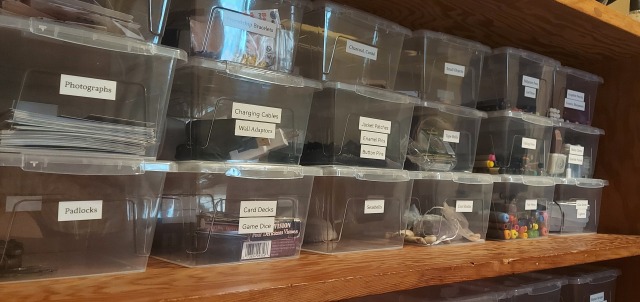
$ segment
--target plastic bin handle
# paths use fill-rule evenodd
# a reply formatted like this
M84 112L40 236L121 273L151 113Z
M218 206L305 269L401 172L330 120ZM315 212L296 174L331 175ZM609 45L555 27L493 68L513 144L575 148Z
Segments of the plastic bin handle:
M384 182L405 182L410 180L410 178L406 175L393 175L375 174L363 172L358 172L355 174L355 178L359 180L371 181Z
M21 167L23 171L59 174L84 175L138 175L146 173L141 160L134 159L128 160L103 160L92 158L84 159L71 156L58 156L54 162L45 155L24 155L22 158L22 163Z
M150 32L155 35L162 35L163 29L165 25L166 21L166 12L168 12L170 6L171 0L148 0L148 14L149 18L148 22Z
M246 170L235 168L229 168L224 174L229 177L233 177L251 179L299 179L305 177L301 169L293 170L280 171L258 170Z

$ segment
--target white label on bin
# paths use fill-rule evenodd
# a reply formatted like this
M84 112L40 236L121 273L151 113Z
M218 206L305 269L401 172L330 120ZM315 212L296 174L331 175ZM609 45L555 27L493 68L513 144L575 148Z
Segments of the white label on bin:
M569 164L582 165L583 163L583 156L579 155L571 154L569 154L568 158L568 162Z
M270 123L257 122L241 120L235 120L235 135L238 136L248 137L269 138L275 138L276 124Z
M360 157L363 158L382 160L385 160L386 156L386 147L373 146L367 145L361 145L361 148Z
M267 201L263 200L259 200L257 201L241 201L240 208L240 217L269 217L276 216L277 200L271 200Z
M5 211L8 212L37 211L41 211L42 205L42 196L6 196L6 204Z
M361 136L360 143L363 144L379 146L386 147L388 142L388 134L371 132L367 131L361 131Z
M373 60L377 60L377 56L378 48L370 46L365 44L350 40L347 40L346 51L348 53L356 55Z
M539 89L539 79L537 78L531 77L524 75L523 76L522 81L522 85L528 87Z
M244 242L243 244L241 260L247 260L254 259L267 258L271 257L271 241L257 241L255 242Z
M82 77L61 74L59 94L64 95L110 100L116 100L116 94L117 82L115 81L104 80L92 78Z
M577 209L576 214L576 218L587 218L587 209Z
M451 101L455 100L455 96L454 92L445 90L438 89L437 91L437 95L438 99L443 100L447 100ZM415 96L417 97L418 95L416 94Z
M529 98L533 98L535 99L537 95L537 89L530 87L525 87L524 96Z
M588 200L576 200L576 208L579 209L587 209L589 207L589 203Z
M579 145L570 145L570 154L580 155L580 156L584 155L584 147Z
M234 102L232 108L232 118L236 119L240 119L256 121L262 122L277 123L281 123L282 113L282 109L278 108L246 104Z
M525 202L525 210L537 210L538 203L537 199L526 199Z
M379 214L384 213L384 200L378 199L374 199L376 200L365 200L364 210L364 214Z
M601 292L596 294L590 295L590 298L589 302L606 302L604 292Z
M239 223L238 234L249 234L260 233L273 232L274 228L275 221L275 217L244 217L239 219Z
M585 96L585 94L584 93L568 89L567 92L567 99L575 100L577 101L584 102Z
M58 221L70 221L93 220L97 220L102 219L102 210L103 200L90 200L88 201L63 201L59 202L58 207Z
M254 33L261 35L270 37L275 39L276 35L277 25L273 23L265 21L246 15L230 11L225 10L222 14L222 21L224 26L229 26Z
M521 147L525 149L536 150L537 144L537 143L536 139L529 138L523 137Z
M468 213L473 212L473 201L471 200L457 200L456 203L456 210L454 211L461 213Z
M448 75L451 75L460 77L464 77L465 73L465 66L455 64L451 63L445 63L444 69L444 73Z
M359 130L390 134L391 128L391 122L389 121L377 119L370 118L361 116L359 119Z
M444 129L443 140L443 141L448 142L455 143L459 143L460 139L460 132L445 130Z
M564 107L566 108L575 109L573 110L585 111L586 109L586 103L583 101L574 100L572 99L566 98Z

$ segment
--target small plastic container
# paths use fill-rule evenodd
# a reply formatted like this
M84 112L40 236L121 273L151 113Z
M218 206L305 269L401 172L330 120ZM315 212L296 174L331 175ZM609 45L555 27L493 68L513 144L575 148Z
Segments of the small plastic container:
M473 109L432 102L424 101L415 106L414 110L406 161L404 166L405 170L428 171L450 171L471 172L475 163L476 149L481 120L487 117L486 113Z
M551 146L547 169L548 175L556 177L577 178L589 178L593 177L596 163L597 153L600 136L605 134L604 130L584 125L558 121L554 121L554 127L552 135Z
M555 182L553 178L547 177L519 176L494 176L493 192L487 234L486 238L494 240L518 240L539 238L548 236L549 232L548 222L549 218L548 212L553 205L554 191Z
M9 130L0 135L0 148L13 150L24 149L59 149L150 157L156 158L162 130L164 126L170 87L177 61L186 59L185 52L142 42L35 18L29 19L0 15L0 39L5 46L0 51L0 94L1 130Z
M190 162L158 162L152 164L149 168L168 171L159 212L157 229L153 242L152 256L170 262L189 267L298 257L304 233L313 177L320 173L320 169L290 165L266 165Z
M389 89L394 89L403 40L411 34L410 30L371 14L349 7L326 1L314 1L312 10L304 15L296 59L296 66L302 76L319 80L371 86Z
M230 62L223 62L200 58L192 58L189 63L177 69L168 111L168 121L161 159L174 160L194 160L299 164L302 152L313 93L323 88L320 83L297 76L250 67Z
M155 229L159 198L165 176L164 172L146 172L141 166L141 160L131 160L81 157L76 154L63 154L25 155L0 153L0 205L3 210L0 216L0 282L8 282L120 273L141 272L145 270Z
M484 111L510 110L518 110L539 115L546 116L551 104L554 71L561 63L550 58L524 50L507 47L503 47L494 50L492 55L485 57L482 74L480 89L480 96L477 108Z
M483 289L489 287L495 290L504 292L504 297L497 301L502 302L561 302L561 289L567 282L564 278L538 273L524 273L526 274L513 275L475 281L470 282Z
M600 212L602 191L604 186L608 185L608 181L596 179L577 179L557 178L556 182L554 202L548 209L549 223L549 231L553 234L569 234L596 233L599 220Z
M406 230L412 231L405 238L405 242L423 245L435 245L447 243L453 243L484 242L488 223L493 183L492 175L481 174L446 172L409 172L409 176L414 182L409 210L405 215L407 222Z
M562 287L562 302L568 302L595 301L600 301L615 302L615 297L616 279L622 272L617 269L608 268L591 265L580 265L582 266L567 267L543 272L546 274L552 274L557 276L567 278L568 284Z
M390 302L394 301L401 302L492 302L497 302L501 299L506 297L506 293L494 290L493 288L482 288L474 286L469 286L470 282L463 282L459 283L449 284L444 285L425 287L411 290L401 291L346 300L343 302Z
M427 101L437 101L453 105L475 108L478 100L483 58L492 53L490 48L477 42L442 33L425 30L414 31L411 37L405 39L398 72L398 80L394 90L400 91Z
M481 123L475 162L474 172L495 174L536 175L546 175L547 160L550 148L551 135L553 128L551 119L546 118L520 112L508 111L488 112L488 118Z
M324 89L314 94L301 163L305 165L341 165L383 168L402 169L406 158L413 108L418 99L399 93L371 87L329 82L324 84Z
M322 177L315 177L304 240L303 249L308 251L326 254L331 254L369 250L395 249L403 247L403 238L400 231L406 226L403 216L408 205L412 187L412 183L406 171L399 170L362 168L342 166L324 166Z
M553 97L552 105L547 116L554 118L584 125L591 125L593 119L598 86L603 83L603 79L596 75L580 70L564 66L560 66L555 70Z

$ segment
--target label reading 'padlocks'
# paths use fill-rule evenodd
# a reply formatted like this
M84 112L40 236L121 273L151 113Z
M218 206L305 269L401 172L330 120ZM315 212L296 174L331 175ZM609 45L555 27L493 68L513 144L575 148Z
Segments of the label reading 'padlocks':
M382 160L386 159L386 147L373 146L367 145L361 145L361 148L360 157L363 158Z
M521 147L525 149L536 150L537 144L537 143L536 139L529 138L523 137Z
M465 73L465 66L451 63L445 63L444 69L444 73L448 75L451 75L460 77L464 77Z
M246 15L227 10L223 10L222 13L222 21L224 26L229 26L268 37L275 38L276 36L277 25L273 23L265 21Z
M89 201L63 201L59 202L58 207L58 221L70 221L93 220L97 220L102 219L102 210L103 200L91 200Z
M378 48L370 46L365 44L350 40L347 40L346 47L346 52L352 54L369 59L373 60L377 60L377 56Z
M270 201L262 200L256 201L241 201L240 208L240 217L267 217L276 216L277 202L276 200L268 200Z
M238 235L239 234L267 233L274 232L275 217L244 217L239 219Z
M456 212L463 213L468 213L473 212L473 201L471 200L457 200L456 203Z
M276 123L281 123L282 113L282 109L280 108L261 106L246 104L234 102L232 108L232 118L237 119L249 120L263 122Z
M391 128L391 122L389 121L377 119L370 118L361 116L359 119L359 130L390 134Z
M360 142L361 144L372 145L378 146L387 147L388 139L388 134L371 132L367 131L361 131L361 137Z
M240 120L235 120L235 135L238 136L250 137L269 138L275 138L276 124L250 121Z
M365 214L379 214L384 213L384 200L378 199L374 199L376 200L365 200L364 213Z
M525 210L537 210L538 203L537 199L529 199L525 200Z
M529 98L533 98L535 99L537 95L537 89L530 87L525 87L524 96Z
M523 74L522 81L522 85L528 87L539 89L539 79L537 78L531 77L524 75Z
M601 293L595 293L597 294L590 295L590 299L589 302L606 302L604 292L599 292Z
M460 132L445 130L444 129L443 137L443 141L448 142L455 143L459 143L460 139Z
M91 78L83 77L61 74L59 92L62 95L66 95L91 98L109 100L116 100L117 81L113 81Z

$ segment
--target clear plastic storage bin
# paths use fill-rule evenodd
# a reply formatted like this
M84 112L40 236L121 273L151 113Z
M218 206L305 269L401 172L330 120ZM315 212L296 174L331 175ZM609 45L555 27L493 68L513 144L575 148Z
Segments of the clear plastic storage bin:
M404 215L407 222L405 233L405 242L426 245L434 245L446 243L484 242L486 233L490 209L493 181L492 176L483 174L460 173L450 172L409 172L409 176L414 181L410 205L408 210Z
M478 135L482 119L487 117L486 113L473 109L426 101L416 105L413 112L413 117L406 159L404 168L408 170L433 171L452 171L471 172L474 167Z
M345 300L343 302L425 302L497 302L502 298L507 297L505 292L496 291L492 288L483 288L475 286L469 286L470 282L463 282L437 286L424 287L416 289L389 293Z
M314 252L330 254L357 251L401 248L403 244L403 238L400 233L406 226L403 216L409 202L412 185L406 171L398 170L362 168L342 166L324 166L323 171L323 176L315 178L313 188L303 249Z
M588 126L565 122L554 121L554 125L551 142L551 146L547 169L548 175L557 177L576 178L589 178L593 177L595 168L599 140L601 135L604 135L604 130Z
M0 136L0 149L60 149L123 154L156 158L166 114L167 103L177 60L186 60L186 55L181 51L92 31L34 18L30 19L0 15L0 40L4 46L0 51L0 113L0 130L4 130Z
M608 185L608 181L596 179L575 179L557 178L556 182L554 202L548 209L549 223L549 231L552 233L567 234L588 233L596 233L599 220L600 212L602 191L604 186Z
M414 105L418 100L403 94L377 88L339 83L325 83L323 90L314 94L301 163L307 165L342 165L402 169L406 158L409 133Z
M371 14L349 7L326 1L315 1L313 10L304 15L296 59L296 66L303 76L319 80L372 86L389 89L393 89L396 77L404 38L411 34L410 30Z
M230 62L223 62L200 58L192 58L189 63L177 69L168 112L168 120L161 158L171 160L194 160L299 164L304 142L313 93L322 87L320 83L297 76L250 67Z
M553 204L555 182L553 178L547 177L521 176L494 176L493 190L487 235L487 239L499 240L528 239L543 237L549 235L549 211Z
M480 80L483 58L492 53L490 48L477 42L442 33L425 30L414 31L412 36L404 40L395 90L429 101L438 101L454 105L476 108L480 84Z
M474 281L471 282L480 288L491 288L495 291L499 291L504 293L503 297L497 301L502 302L561 302L561 289L567 282L564 278L538 273L528 273L524 274L514 275Z
M143 171L139 160L122 160L99 158L82 158L76 154L31 156L3 153L0 158L0 204L3 210L0 216L0 282L6 282L145 271L155 227L160 193L166 173Z
M539 115L546 116L551 104L554 72L560 63L550 58L524 50L507 47L495 49L492 55L485 57L482 74L480 89L480 96L477 108L485 111L508 110L518 110Z
M554 118L576 123L587 125L591 125L593 119L598 86L603 83L603 79L596 75L583 71L569 67L561 66L556 69L554 79L553 101L548 116Z
M561 288L562 302L602 301L611 302L615 302L615 297L616 279L621 274L620 270L616 269L595 266L593 265L580 265L582 266L567 267L543 272L566 278L569 283Z
M304 233L313 177L320 173L320 169L290 165L271 165L183 162L176 163L155 163L155 169L168 171L159 212L158 223L153 244L152 256L187 267L298 257Z
M309 9L310 2L306 0L213 0L206 1L197 0L185 0L181 1L172 1L168 24L163 43L187 50L191 56L199 56L224 61L236 62L255 67L284 72L291 72L293 68L295 50L299 34L303 13Z
M489 117L481 122L474 168L474 172L500 174L546 175L547 159L550 149L550 144L553 123L550 119L520 112L509 111L489 112Z

